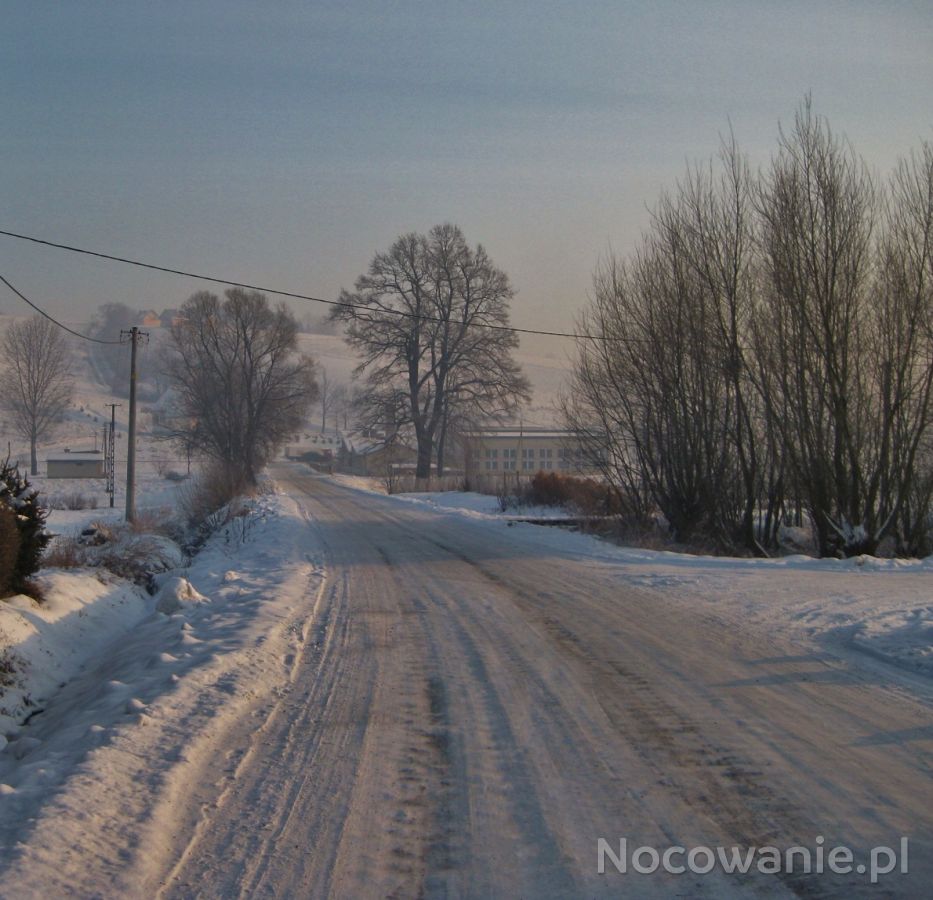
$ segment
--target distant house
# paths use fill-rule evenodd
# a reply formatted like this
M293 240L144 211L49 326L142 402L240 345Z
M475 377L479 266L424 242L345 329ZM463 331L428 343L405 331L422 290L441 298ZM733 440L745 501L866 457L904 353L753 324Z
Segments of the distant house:
M382 477L390 472L403 472L414 468L417 455L415 450L401 443L386 444L385 436L371 433L352 433L344 436L344 444L338 460L340 470L352 474Z
M67 449L58 455L47 457L47 478L105 478L104 458L102 453L98 451L71 451Z
M463 439L467 471L476 474L494 474L506 472L532 474L541 471L557 471L569 474L584 472L587 468L579 436L570 430L529 426L477 429L469 433Z
M318 426L311 426L305 431L296 435L285 447L284 454L287 458L301 460L332 469L338 458L345 449L343 436L340 432L332 429L322 429Z
M162 328L168 329L179 322L181 318L179 310L174 308L170 308L163 311L160 317L160 324Z

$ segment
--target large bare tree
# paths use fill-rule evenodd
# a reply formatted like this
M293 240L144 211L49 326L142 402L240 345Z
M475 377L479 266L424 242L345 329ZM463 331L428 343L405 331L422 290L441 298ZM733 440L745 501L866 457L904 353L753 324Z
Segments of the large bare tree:
M30 443L30 470L32 475L38 475L37 444L46 437L55 423L59 421L73 394L70 367L70 350L62 332L49 320L37 314L29 319L13 323L3 336L2 345L3 366L0 370L0 402L16 432Z
M401 236L387 252L375 255L366 274L357 279L355 293L343 291L331 318L347 323L346 339L362 356L356 375L366 375L369 395L359 408L364 423L383 427L389 440L409 428L417 445L417 478L428 477L435 454L438 473L443 472L445 439L452 421L468 413L476 422L498 420L515 412L519 403L529 398L529 384L511 355L518 345L517 335L508 329L509 303L514 293L506 274L493 265L482 245L471 249L458 227L446 224L434 227L426 236L412 233Z
M933 551L930 523L931 501L933 497L933 441L930 425L933 414L933 143L924 143L919 152L900 162L890 182L882 245L879 281L879 324L873 357L886 429L882 430L878 482L883 497L883 517L890 517L900 553L924 557Z
M882 195L851 146L831 133L827 122L814 114L808 100L796 115L792 131L781 133L780 147L759 193L763 262L768 278L768 291L759 344L773 374L764 383L795 481L806 500L822 554L872 552L896 523L901 485L909 471L895 458L928 429L926 407L929 388L928 293L900 282L917 278L904 272L900 238L884 223ZM905 221L903 213L892 211L892 222Z
M317 395L313 360L297 353L297 324L293 315L283 304L273 310L262 293L237 289L226 290L224 301L209 292L197 292L183 306L171 331L172 351L168 367L178 399L178 412L190 422L191 443L206 456L224 465L230 474L249 484L254 484L261 468L280 445L299 429Z

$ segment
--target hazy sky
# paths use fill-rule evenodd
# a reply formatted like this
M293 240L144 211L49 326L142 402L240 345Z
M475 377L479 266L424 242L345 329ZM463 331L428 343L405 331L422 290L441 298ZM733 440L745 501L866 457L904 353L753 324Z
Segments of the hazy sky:
M584 301L595 261L609 246L624 253L637 239L659 190L681 176L686 162L710 157L730 120L740 143L756 163L768 161L780 122L788 122L807 90L817 108L881 174L922 139L933 139L933 2L766 2L390 2L90 2L44 3L1 0L0 107L3 111L0 169L0 228L270 286L333 297L399 234L453 220L509 274L518 292L512 317L519 326L564 328ZM158 308L177 305L201 285L0 239L0 273L53 312L78 320L103 301ZM3 293L0 310L21 311L22 303Z

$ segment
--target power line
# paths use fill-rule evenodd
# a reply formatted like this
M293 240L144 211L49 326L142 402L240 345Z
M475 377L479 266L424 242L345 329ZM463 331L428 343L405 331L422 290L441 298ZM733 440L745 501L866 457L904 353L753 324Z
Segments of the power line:
M78 332L65 325L56 319L26 297L17 289L4 277L0 274L0 281L4 284L16 295L40 314L60 328L77 337L91 342L95 342L101 344L120 344L121 341L104 340L92 337Z
M137 267L199 280L266 293L298 300L308 301L338 307L357 309L371 313L380 312L423 321L443 323L445 321L437 317L388 308L376 310L362 304L344 303L289 291L281 290L187 271L54 242L49 240L0 229L0 235ZM472 323L472 327L484 328L488 330L509 332L513 333L598 341L629 341L633 339L614 337L607 337L582 333L539 330L491 323Z

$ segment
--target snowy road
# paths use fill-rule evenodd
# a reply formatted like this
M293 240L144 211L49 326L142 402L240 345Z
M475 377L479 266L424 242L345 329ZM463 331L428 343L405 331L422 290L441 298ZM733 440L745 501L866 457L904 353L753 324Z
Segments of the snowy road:
M208 786L189 796L191 822L207 809L194 833L180 829L173 870L160 877L164 897L416 897L536 897L759 895L849 896L856 893L908 896L933 882L933 793L930 778L931 702L924 689L777 638L743 632L649 591L621 591L600 562L545 552L534 527L492 527L351 490L288 467L275 474L316 520L326 548L329 575L288 692L259 732L240 734L245 753L223 797L212 797ZM597 875L597 838L630 847L805 845L848 845L860 863L875 844L896 847L902 834L910 839L909 876L889 874L872 890L867 875L620 874L612 867Z

